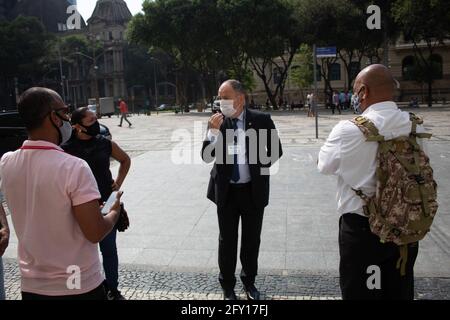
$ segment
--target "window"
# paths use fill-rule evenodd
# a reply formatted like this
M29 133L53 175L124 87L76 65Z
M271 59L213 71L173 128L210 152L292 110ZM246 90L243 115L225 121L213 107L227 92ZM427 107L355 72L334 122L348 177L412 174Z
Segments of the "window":
M329 78L330 76L330 81L337 81L341 80L341 65L338 63L332 63L330 67L330 73Z
M59 23L57 24L58 30L59 32L66 31L67 31L67 25L63 23Z
M109 40L113 40L113 33L111 30L109 33Z
M414 79L415 77L415 67L416 63L415 62L415 58L412 56L408 56L404 58L402 62L402 74L403 80L408 81L410 81Z

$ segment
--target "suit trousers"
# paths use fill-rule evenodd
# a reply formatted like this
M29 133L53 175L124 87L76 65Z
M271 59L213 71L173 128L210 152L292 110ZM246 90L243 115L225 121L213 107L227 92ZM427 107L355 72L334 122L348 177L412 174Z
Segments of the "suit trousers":
M239 222L241 219L241 242L240 259L242 266L240 277L244 287L248 287L254 284L257 275L259 250L264 211L264 207L261 208L255 205L252 199L251 183L235 186L230 184L227 201L224 207L218 207L219 239L218 259L220 272L219 280L223 289L228 290L233 289L236 283L235 273L237 261L238 234Z
M339 224L339 239L340 261L339 269L340 277L340 284L343 300L414 300L414 274L413 270L418 252L418 243L413 243L408 245L408 254L406 266L406 276L401 276L400 269L397 269L397 263L400 257L399 247L393 243L381 243L380 238L371 232L369 224L368 218L355 214L350 213L341 216Z

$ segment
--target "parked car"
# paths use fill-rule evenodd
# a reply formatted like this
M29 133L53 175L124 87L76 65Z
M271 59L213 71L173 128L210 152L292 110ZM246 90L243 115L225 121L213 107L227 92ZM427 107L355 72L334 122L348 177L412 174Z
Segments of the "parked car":
M23 143L28 137L24 124L17 111L9 111L0 113L0 157L7 152L16 150L21 147Z
M10 151L14 151L21 147L23 143L28 137L26 129L20 116L17 111L11 111L7 112L0 112L0 157L5 153ZM113 138L108 127L100 123L100 135L101 135L110 140Z
M172 107L167 104L163 104L161 105L156 109L159 111L163 111L172 109L174 107Z
M89 110L95 113L96 115L97 113L97 105L95 104L93 105L89 105L87 106Z
M214 101L214 102L211 108L212 113L216 113L221 112L220 106L220 102L221 101L218 100Z

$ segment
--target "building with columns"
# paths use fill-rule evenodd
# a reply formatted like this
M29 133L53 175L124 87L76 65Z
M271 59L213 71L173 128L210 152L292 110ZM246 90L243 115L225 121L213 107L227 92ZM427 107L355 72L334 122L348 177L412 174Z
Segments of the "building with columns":
M67 100L71 103L78 107L87 104L89 99L94 99L98 97L114 97L115 99L127 97L127 87L125 82L124 49L126 45L125 35L127 24L131 19L132 15L128 8L124 0L98 0L92 15L87 21L87 27L78 33L86 36L91 43L99 45L102 49L91 57L81 57L73 64L68 68L67 82L68 90Z

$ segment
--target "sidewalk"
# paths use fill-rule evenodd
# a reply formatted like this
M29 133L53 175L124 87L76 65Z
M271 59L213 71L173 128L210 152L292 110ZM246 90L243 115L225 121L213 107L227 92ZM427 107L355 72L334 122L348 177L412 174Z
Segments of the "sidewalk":
M136 266L122 265L119 271L122 295L130 300L222 300L222 293L217 284L217 275L213 273L177 270L167 271L155 270L142 266ZM285 275L270 272L261 274L257 279L256 285L260 288L263 300L340 300L339 280L336 274L296 272ZM450 278L416 278L416 300L450 300ZM20 279L16 262L8 259L5 263L6 285L6 294L8 300L20 300ZM246 299L239 282L236 287L236 293L241 301Z
M134 129L117 128L117 119L101 119L111 130L115 141L133 155L132 168L123 187L125 191L123 199L130 217L130 229L118 235L119 259L124 271L124 279L134 278L134 282L123 281L123 285L131 290L146 290L145 297L165 296L154 287L153 277L159 277L169 280L166 288L162 283L162 292L177 292L187 290L196 294L218 293L217 264L218 228L215 205L205 198L211 165L204 164L199 161L200 147L204 134L192 139L193 149L174 148L181 142L170 138L175 129L186 129L190 132L194 130L193 121L207 122L207 115L196 114L179 116L169 115L133 117ZM337 278L339 258L337 238L338 232L338 216L335 203L336 179L317 174L316 163L318 150L331 129L338 120L352 118L352 113L339 116L323 116L320 120L320 140L315 140L315 122L301 113L275 114L271 115L280 131L284 150L279 173L271 178L271 201L265 212L259 261L261 286L267 285L267 297L299 297L308 296L339 297ZM450 266L450 167L450 129L446 121L450 115L448 111L433 111L425 113L426 125L436 133L429 145L432 163L439 186L439 200L440 208L431 232L421 244L415 270L419 283L436 297L449 292ZM322 275L319 285L309 292L301 286L296 289L271 290L270 283L313 282L316 275ZM197 160L198 164L175 165L171 159L172 152L182 151L192 151L192 159ZM17 241L12 230L10 245L6 253L6 258L16 258ZM189 285L196 282L198 277L206 282L205 286ZM133 271L142 267L151 271L141 273ZM141 285L139 276L149 280ZM180 288L175 287L179 277ZM295 274L305 275L296 279ZM241 268L238 262L237 274Z

